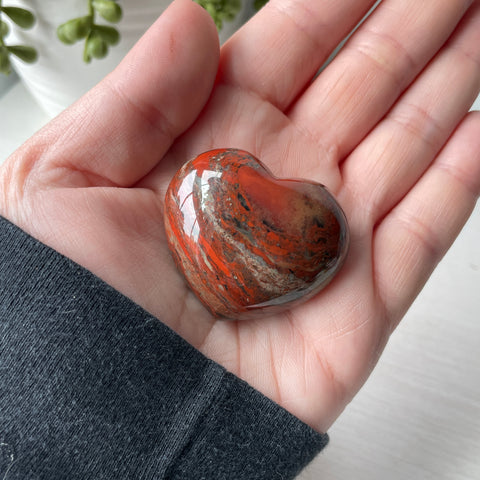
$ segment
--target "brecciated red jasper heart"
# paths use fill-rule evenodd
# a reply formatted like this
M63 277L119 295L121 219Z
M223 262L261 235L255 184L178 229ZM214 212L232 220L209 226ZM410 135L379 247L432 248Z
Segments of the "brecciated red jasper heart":
M236 319L246 319L281 311L314 295L326 285L342 265L348 249L349 237L347 222L342 209L323 185L310 181L276 179L260 161L247 152L234 149L218 149L203 153L183 166L173 178L166 193L165 206L165 223L169 244L178 267L183 273L189 285L203 303L215 316Z

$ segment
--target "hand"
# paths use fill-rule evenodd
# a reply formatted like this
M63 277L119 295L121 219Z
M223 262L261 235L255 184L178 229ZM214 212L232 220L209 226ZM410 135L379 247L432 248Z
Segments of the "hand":
M391 333L467 219L480 192L480 114L466 114L480 88L480 4L461 0L392 0L382 3L325 71L310 82L330 52L371 6L372 0L325 2L273 0L223 48L219 57L215 28L205 12L191 1L176 0L116 70L87 95L33 137L6 162L0 171L0 213L40 240L81 264L165 322L193 345L319 431L327 429L365 381ZM328 185L346 212L351 228L351 248L346 264L331 284L314 299L275 318L241 322L215 321L198 302L176 270L166 246L163 224L163 198L169 180L182 163L201 152L216 147L243 147L264 161L277 176L307 177Z

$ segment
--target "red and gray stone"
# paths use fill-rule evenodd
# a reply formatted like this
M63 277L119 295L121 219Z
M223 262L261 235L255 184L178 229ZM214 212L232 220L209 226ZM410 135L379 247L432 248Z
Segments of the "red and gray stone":
M340 206L324 186L316 182L275 178L260 161L247 152L233 149L218 149L203 153L183 166L173 178L166 193L165 206L165 223L169 244L176 264L199 299L215 316L236 319L246 319L279 312L310 298L327 285L344 263L349 243L349 234L346 218Z

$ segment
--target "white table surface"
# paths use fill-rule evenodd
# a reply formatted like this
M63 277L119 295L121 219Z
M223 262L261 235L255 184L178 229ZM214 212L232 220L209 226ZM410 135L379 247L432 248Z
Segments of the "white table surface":
M392 337L375 371L357 396L330 431L331 443L300 476L300 480L401 480L409 479L462 480L480 479L480 205L476 209L466 226ZM19 82L5 92L0 92L0 162L49 119L36 105L29 94ZM474 106L480 110L480 96Z

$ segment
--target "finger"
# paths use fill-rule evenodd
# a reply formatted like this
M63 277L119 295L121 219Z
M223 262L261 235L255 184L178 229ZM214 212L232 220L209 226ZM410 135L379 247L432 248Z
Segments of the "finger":
M284 110L312 78L331 52L337 45L361 19L372 5L375 0L340 0L332 2L325 2L298 0L272 0L256 15L222 48L220 81L246 89Z
M480 193L480 113L472 111L461 124L436 160L417 184L409 193L382 222L377 229L374 238L375 273L379 296L383 300L387 314L393 319L394 327L398 322L421 289L439 261L453 242L468 218Z
M453 37L382 121L342 165L344 188L351 202L357 206L356 211L362 212L361 220L362 224L373 225L389 211L408 191L422 174L443 146L455 128L465 115L480 91L480 3L466 15Z
M352 37L335 59L300 98L293 107L289 115L293 122L317 139L330 150L336 151L339 162L357 145L388 110L402 92L444 43L464 14L469 2L464 0L430 0L424 3L413 0L393 0L381 4Z
M109 185L129 186L148 173L159 160L175 138L193 122L208 98L215 77L218 61L218 37L213 23L205 10L189 0L176 0L142 38L116 69L82 99L52 122L39 136L35 137L19 154L23 158L26 152L33 153L38 173L45 173L47 181L63 182L70 186Z

